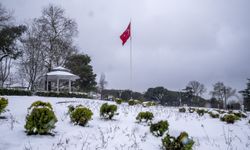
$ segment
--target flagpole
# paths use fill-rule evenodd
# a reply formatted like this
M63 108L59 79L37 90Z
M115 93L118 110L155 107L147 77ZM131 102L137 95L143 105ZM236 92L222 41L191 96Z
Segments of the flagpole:
M132 91L133 90L132 79L132 20L130 17L130 90ZM131 97L132 99L132 94Z

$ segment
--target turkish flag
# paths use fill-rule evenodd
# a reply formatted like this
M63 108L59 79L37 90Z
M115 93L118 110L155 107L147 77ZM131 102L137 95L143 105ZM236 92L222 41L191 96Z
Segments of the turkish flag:
M123 46L130 37L131 33L131 24L130 22L126 30L121 34L120 39L122 40L122 44Z

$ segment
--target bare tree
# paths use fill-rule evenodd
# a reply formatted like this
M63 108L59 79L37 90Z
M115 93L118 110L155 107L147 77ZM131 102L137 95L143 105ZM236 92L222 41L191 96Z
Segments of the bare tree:
M23 53L21 58L19 67L25 75L26 80L28 83L28 88L33 91L35 90L35 83L37 82L38 78L42 76L45 72L45 67L43 50L43 46L40 34L35 23L28 28L28 29L22 41L23 45Z
M0 62L0 85L2 89L4 86L5 81L7 80L10 73L11 64L12 64L11 58L7 57L6 57L1 61Z
M210 92L210 93L212 96L213 97L219 100L222 100L223 101L223 105L224 109L226 109L227 101L228 99L236 94L236 90L231 88L231 87L228 86L228 87L224 85L224 83L222 82L218 82L214 84L213 87L213 91Z
M105 87L107 84L108 83L105 78L105 74L103 72L100 77L99 84L99 90L101 94L101 99L103 99L103 91L105 88Z
M8 11L7 9L3 7L1 3L0 4L0 29L8 24L9 24L9 22L12 18L12 12Z
M190 81L187 86L188 87L192 90L192 92L197 99L198 97L203 95L206 91L206 89L203 83L202 85L200 82L196 81Z
M49 6L43 9L41 18L35 19L36 24L38 25L41 31L40 34L43 45L43 47L45 58L46 68L47 68L49 72L53 66L58 66L63 64L66 58L76 51L76 49L73 45L73 39L77 34L77 25L75 21L69 18L65 17L65 10L57 6L51 5L49 5Z

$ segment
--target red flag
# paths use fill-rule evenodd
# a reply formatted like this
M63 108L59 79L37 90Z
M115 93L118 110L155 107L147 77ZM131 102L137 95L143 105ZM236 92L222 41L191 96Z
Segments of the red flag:
M131 27L130 29L131 23L129 23L128 27L126 29L122 34L120 37L120 39L122 40L122 44L123 46L130 37L131 33Z

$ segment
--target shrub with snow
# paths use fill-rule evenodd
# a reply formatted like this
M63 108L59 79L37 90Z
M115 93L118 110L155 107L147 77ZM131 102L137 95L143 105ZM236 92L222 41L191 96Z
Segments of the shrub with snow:
M76 109L75 107L74 109L70 114L71 122L72 122L77 125L84 126L85 126L92 117L93 114L91 110L81 105L77 106L76 105Z
M2 97L0 99L0 116L2 112L3 113L4 112L6 107L7 107L8 103L8 100L6 98Z
M230 114L234 114L236 116L240 118L247 118L247 114L241 111L233 111L231 112L230 113Z
M130 99L128 102L129 105L131 106L139 104L141 104L141 101L137 100Z
M203 116L205 114L206 110L202 109L197 109L196 111L199 116Z
M137 113L139 114L137 116L136 119L137 120L140 122L143 122L141 121L145 122L152 121L152 120L154 117L153 113L148 111L144 112Z
M110 105L107 103L105 103L101 106L100 111L100 116L106 119L112 119L115 114L116 116L117 106L115 105Z
M164 121L162 120L157 123L151 125L150 128L150 132L154 135L158 137L158 136L162 136L168 129L169 125L168 121Z
M215 111L209 111L208 114L213 118L219 118L219 112Z
M120 104L124 101L122 99L118 98L116 98L115 101L117 104Z
M185 132L183 132L176 138L168 134L162 139L163 149L166 150L192 150L192 149L194 142L191 138L189 138L187 133Z
M220 114L223 114L227 112L224 110L217 109L216 111Z
M156 103L152 101L147 101L149 102L144 102L141 104L145 107L155 106L156 104Z
M191 113L195 112L195 108L189 107L188 111L190 112L188 113Z
M222 121L224 121L228 123L232 123L232 124L237 120L239 120L239 117L234 115L235 114L227 114L223 115L220 119Z
M182 108L179 108L179 112L184 112L182 113L186 112L186 110L183 106Z
M73 105L69 105L68 108L68 114L70 114L74 111L75 107Z
M57 121L57 119L53 111L51 104L49 103L44 102L40 101L35 101L28 109L28 113L26 117L26 123L24 127L25 127L27 134L49 134L51 130L55 128L55 124Z

